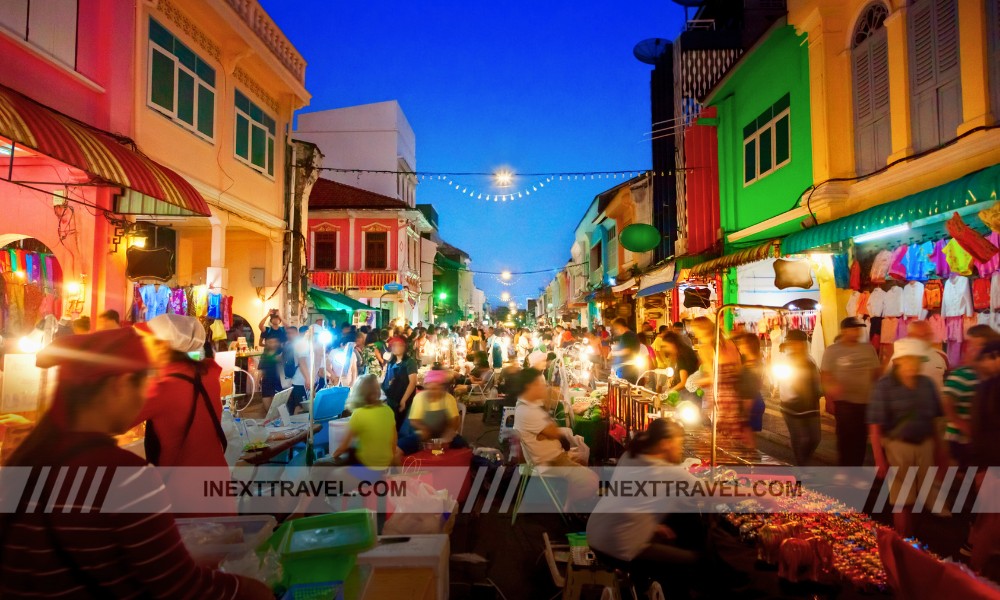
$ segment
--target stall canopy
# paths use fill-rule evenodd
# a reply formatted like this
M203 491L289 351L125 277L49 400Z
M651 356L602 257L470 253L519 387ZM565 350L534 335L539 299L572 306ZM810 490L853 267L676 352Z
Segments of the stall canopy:
M702 276L729 268L779 256L780 240L771 240L766 243L725 255L697 265L691 271L691 276Z
M50 109L7 87L0 85L0 135L8 139L12 146L27 148L52 158L84 172L99 182L125 188L128 192L120 197L115 211L125 214L146 214L184 216L210 216L210 209L201 194L180 175L143 155L131 140L97 129Z
M994 165L945 184L832 221L789 236L782 243L783 254L794 254L852 238L859 235L901 225L920 225L936 219L945 220L954 212L967 212L972 206L974 211L984 207L984 203L996 201L1000 187L1000 165Z
M670 263L643 276L640 282L640 287L636 297L645 297L668 291L674 287L675 264L671 261Z
M367 311L376 309L360 302L341 293L314 288L310 288L309 293L309 297L319 312L343 312L352 313L358 310L363 310Z

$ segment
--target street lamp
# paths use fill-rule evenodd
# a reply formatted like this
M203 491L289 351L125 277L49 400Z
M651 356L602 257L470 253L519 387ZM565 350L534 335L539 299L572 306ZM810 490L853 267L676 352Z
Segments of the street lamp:
M438 294L438 298L441 300L446 300L447 298L447 294L444 292L442 292Z
M512 185L513 179L513 173L506 169L501 169L495 173L494 177L495 181L495 185L498 187L508 187Z
M505 281L509 281L512 277L512 275L510 271L503 271L501 274L501 279Z
M503 292L500 297L502 301L507 302L505 301L509 301L511 297L509 293L507 292Z

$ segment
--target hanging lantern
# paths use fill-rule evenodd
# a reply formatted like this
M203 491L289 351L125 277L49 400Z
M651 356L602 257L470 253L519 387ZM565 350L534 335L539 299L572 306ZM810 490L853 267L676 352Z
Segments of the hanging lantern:
M651 225L639 223L635 223L626 227L620 232L619 237L621 245L627 250L640 253L649 251L657 247L660 243L662 237L658 229Z

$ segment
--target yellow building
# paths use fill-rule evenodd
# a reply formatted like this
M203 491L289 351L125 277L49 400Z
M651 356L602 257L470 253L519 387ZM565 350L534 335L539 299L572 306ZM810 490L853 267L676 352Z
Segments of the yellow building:
M780 217L786 220L808 217L810 208L820 224L954 180L969 173L1000 163L1000 130L988 129L996 124L1000 83L998 75L998 16L996 2L984 0L788 0L788 22L808 36L814 188L808 203Z
M213 215L208 219L150 215L138 219L169 227L176 232L176 285L206 285L233 298L233 313L244 317L255 326L269 308L284 308L285 263L283 255L292 206L285 197L290 183L288 172L290 123L295 110L307 104L310 97L304 86L305 61L255 0L149 0L135 3L133 138L145 154L182 174L206 199Z

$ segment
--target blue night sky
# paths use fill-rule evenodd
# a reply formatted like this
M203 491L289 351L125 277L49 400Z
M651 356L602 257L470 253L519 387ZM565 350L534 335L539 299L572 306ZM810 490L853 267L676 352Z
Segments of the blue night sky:
M634 43L650 37L675 38L683 20L683 8L667 0L628 3L513 0L509 2L426 2L400 1L260 0L308 63L306 85L312 96L310 111L397 99L417 135L417 171L492 172L505 165L517 173L568 171L644 169L650 167L650 146L644 135L649 129L649 67L632 56ZM509 291L521 307L568 261L575 228L594 195L620 181L553 182L527 198L497 203L466 197L443 182L425 181L418 186L417 202L433 204L440 215L440 236L471 255L473 270L517 272L554 269L543 274L516 276L507 288L494 275L476 274L476 283L495 307L502 291ZM490 179L471 177L457 180L464 186L492 194ZM515 189L536 183L534 178L515 178Z

